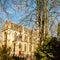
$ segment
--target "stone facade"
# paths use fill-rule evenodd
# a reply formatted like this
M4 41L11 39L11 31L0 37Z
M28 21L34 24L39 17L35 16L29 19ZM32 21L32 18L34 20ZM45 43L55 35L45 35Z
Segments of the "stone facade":
M12 54L19 56L25 56L29 55L30 56L34 55L34 51L36 51L36 49L38 46L38 42L39 42L37 38L38 36L37 31L34 31L24 27L24 26L13 23L10 21L5 21L7 22L3 25L2 30L3 43L4 41L3 45L6 41L7 47L11 47L12 50L11 53Z

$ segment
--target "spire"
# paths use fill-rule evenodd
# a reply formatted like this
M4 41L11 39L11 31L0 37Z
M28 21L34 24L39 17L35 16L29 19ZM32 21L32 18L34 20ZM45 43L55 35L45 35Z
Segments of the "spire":
M8 21L9 20L6 20L6 24Z

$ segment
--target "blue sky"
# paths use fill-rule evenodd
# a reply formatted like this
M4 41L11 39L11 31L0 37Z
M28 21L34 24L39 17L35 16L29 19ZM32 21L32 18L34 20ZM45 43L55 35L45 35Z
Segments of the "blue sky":
M30 8L25 6L26 4L25 2L23 2L24 0L18 0L16 1L16 0L7 0L6 4L5 5L6 10L9 14L8 19L14 21L14 22L18 23L20 19L22 19L25 15L28 15L29 12L33 10L33 8L35 8L36 7L36 4L33 3L33 2L31 3L32 0L28 0L28 5L32 6L32 8L31 7ZM1 13L0 16L1 18L3 18L3 20L7 20L5 19L6 18L6 14L3 11L0 5L0 13ZM59 11L60 12L60 9L56 8L56 11ZM3 4L5 0L1 0ZM17 3L18 7L16 6ZM14 3L12 1L15 1ZM17 11L18 8L19 10ZM34 11L33 13L36 12ZM19 3L20 1L21 3ZM14 11L14 9L16 10ZM1 13L1 11L3 12ZM21 1L22 1L22 2ZM31 4L31 5L30 5ZM20 9L19 9L20 8ZM28 17L27 18L28 18Z
M30 22L28 20L32 20L35 21L36 20L36 16L35 15L36 15L36 10L33 10L36 9L36 0L27 0L27 5L26 2L23 2L26 1L26 0L1 0L1 2L0 2L0 18L2 18L4 20L4 23L6 20L7 19L15 23L22 24L25 26L26 25L26 27L28 27L28 28L33 28L33 25L35 27L35 22L32 22L31 21ZM59 13L59 16L57 17L58 18L58 21L57 20L55 20L55 24L57 25L59 21L60 22L60 6L59 7L55 7L53 10L50 11L51 12L55 10L57 12ZM3 8L1 7L1 3L4 5L4 9L6 10L7 13L8 13L8 18L6 18L7 17L7 14L4 12ZM57 31L55 31L56 30L58 29L54 27L54 29L53 29L55 31L54 33L56 35L56 33ZM54 17L57 15L54 13L52 15L54 16L53 19L54 19ZM6 3L4 4L4 1L6 1ZM41 7L42 9L43 7ZM0 23L1 25L2 23ZM29 6L31 6L29 7ZM26 17L26 16L28 16ZM23 21L25 21L23 22ZM53 1L53 0L52 1ZM59 1L60 1L60 0ZM50 2L51 3L51 2ZM49 14L50 14L50 13ZM29 14L30 14L30 15ZM28 15L29 15L29 16ZM51 19L50 19L51 20Z
M34 21L37 18L34 16L34 14L36 14L36 11L34 10L36 8L36 4L35 3L36 0L34 0L32 1L32 0L28 0L27 5L26 2L22 2L27 0L7 0L6 4L4 6L5 7L7 13L8 13L8 20L9 20L15 23L19 23L22 24L23 22L21 20L23 20L24 17L28 15L28 13L30 13L30 16L25 18L24 20L26 21L27 20L31 18L32 15L32 18ZM6 13L3 10L0 4L0 18L2 18L3 20L6 21L6 16L7 16ZM60 12L60 8L55 8L55 11ZM4 1L6 1L6 0L1 0L2 2L0 2L1 3L4 4ZM29 25L29 22L27 21L26 24ZM60 16L58 18L60 22ZM56 14L53 14L55 16ZM30 6L29 8L28 6ZM31 12L33 10L33 12ZM34 24L34 23L31 23ZM13 2L13 1L15 1ZM31 13L30 12L31 12ZM32 14L33 14L33 15ZM34 18L35 18L35 19ZM29 26L28 27L29 27Z
M32 6L30 8L28 6L26 7L26 2L23 2L24 0L7 0L6 4L4 6L6 10L7 13L8 13L8 20L14 21L13 22L15 22L15 23L20 23L21 24L20 20L26 16L28 15L29 12L33 10L33 8L35 8L36 7L36 4L34 4L32 0L28 0L28 4L27 5ZM6 13L3 10L0 4L0 12L3 12L0 14L0 18L2 18L3 20L6 21ZM4 2L5 0L1 0L2 2L1 3L4 4ZM26 19L25 20L28 19L29 17L26 17ZM33 14L35 13L35 11L33 11ZM15 2L13 3L13 1ZM31 1L32 1L32 4ZM22 1L22 2L21 1ZM21 3L20 3L21 2Z

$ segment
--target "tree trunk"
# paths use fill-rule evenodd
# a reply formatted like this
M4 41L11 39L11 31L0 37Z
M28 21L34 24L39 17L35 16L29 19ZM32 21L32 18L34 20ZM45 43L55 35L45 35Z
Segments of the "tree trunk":
M40 43L39 43L41 46L41 18L40 14L41 16L40 9L40 0L37 0L37 23L38 33L39 35L38 36Z

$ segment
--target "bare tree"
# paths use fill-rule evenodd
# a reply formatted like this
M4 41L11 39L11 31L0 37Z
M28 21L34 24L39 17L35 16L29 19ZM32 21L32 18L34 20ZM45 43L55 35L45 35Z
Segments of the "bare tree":
M15 13L18 12L19 13L20 12L24 12L22 14L24 15L20 16L19 17L19 24L23 24L25 26L29 27L29 25L31 29L33 23L34 27L34 28L39 30L40 44L42 40L47 36L48 36L48 27L49 29L49 33L50 31L51 35L54 35L55 34L55 30L52 28L57 25L56 22L57 21L58 23L58 19L59 17L57 16L60 16L60 12L56 10L59 9L60 9L59 6L60 8L60 3L59 5L60 0L10 0L12 1L4 0L0 0L0 6L1 6L3 11L6 15L6 19L7 18L10 16L11 16L10 19L13 18L12 14L7 11L8 7L14 11ZM36 22L38 26L37 28L36 26ZM48 25L49 23L49 27Z

